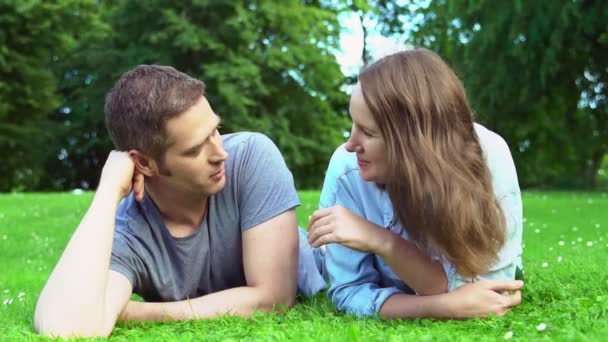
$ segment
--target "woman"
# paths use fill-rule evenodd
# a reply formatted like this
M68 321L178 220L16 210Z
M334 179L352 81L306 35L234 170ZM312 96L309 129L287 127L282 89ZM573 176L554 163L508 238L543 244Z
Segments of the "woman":
M418 317L459 318L504 314L520 302L522 282L513 280L517 267L521 265L522 210L520 192L515 169L508 147L501 137L473 121L473 115L461 83L455 74L437 55L424 48L400 52L380 59L363 70L351 97L350 114L353 122L351 134L346 144L338 148L331 159L321 195L320 208L312 215L309 225L308 242L314 247L326 246L326 269L330 279L329 298L342 310L361 316L378 314L390 318L414 318Z

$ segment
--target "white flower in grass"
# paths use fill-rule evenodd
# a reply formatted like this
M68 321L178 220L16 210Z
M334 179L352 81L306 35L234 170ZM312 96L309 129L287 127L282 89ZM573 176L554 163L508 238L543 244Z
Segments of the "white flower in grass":
M549 266L548 262L544 262L542 265L543 268L545 268Z
M550 246L549 251L553 251L553 249L555 248L551 247Z
M4 293L8 293L11 291L8 289L6 289L2 292Z
M573 226L572 229L572 231L578 231L578 227L577 226Z
M578 237L577 240L578 242L582 242L583 241L582 237Z
M3 235L2 238L3 240L7 240L8 238L8 236L7 235Z
M535 229L535 233L540 233L540 229Z
M588 248L589 247L593 246L593 242L592 241L588 241L587 244Z
M537 331L544 331L546 328L547 327L545 323L540 323L540 324L536 326Z
M565 244L565 242L563 241L559 241L558 245L559 243L559 246L564 246Z
M21 301L25 295L25 292L19 292L18 297Z
M561 262L563 259L560 255L557 259L557 262L560 263L561 263Z
M511 331L509 331L504 334L504 339L511 339L513 336L513 332Z
M4 305L8 305L12 304L13 300L12 298L8 298L10 299L5 299L3 303Z
M600 224L598 223L596 223L595 226L595 228L600 228Z

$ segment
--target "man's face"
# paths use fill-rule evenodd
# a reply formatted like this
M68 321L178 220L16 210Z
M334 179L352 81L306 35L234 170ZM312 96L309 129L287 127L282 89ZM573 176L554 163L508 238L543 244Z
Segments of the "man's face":
M350 136L345 146L348 151L356 153L360 176L365 180L374 182L380 184L386 184L388 168L387 151L387 146L383 136L372 115L365 101L360 84L358 82L351 96L349 111L353 122Z
M158 179L167 186L178 191L199 193L209 196L222 190L225 184L225 172L224 163L228 156L223 147L223 142L218 130L220 119L213 111L205 98L201 97L199 101L187 111L167 121L165 128L169 145L165 153L164 158L160 165L161 171Z

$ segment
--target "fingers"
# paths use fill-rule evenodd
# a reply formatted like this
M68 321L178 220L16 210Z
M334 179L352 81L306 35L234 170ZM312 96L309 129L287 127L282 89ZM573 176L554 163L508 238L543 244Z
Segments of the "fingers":
M477 283L482 286L488 289L501 293L505 291L514 291L521 290L524 285L523 281L517 280L482 280Z
M309 221L308 228L312 227L316 221L331 214L332 210L331 206L330 208L322 208L317 210L310 216Z
M319 247L325 243L322 243L328 239L323 237L329 234L333 234L333 229L331 225L322 225L324 226L319 226L308 234L308 240L311 246L316 248Z
M140 173L136 173L133 178L133 191L135 195L136 200L139 202L143 201L145 188L144 179L144 175Z
M311 243L311 247L317 248L327 244L333 243L337 243L337 237L332 233L334 232L330 232L328 233L323 235L319 237Z
M331 216L327 215L329 216L324 216L311 223L309 223L308 228L308 232L309 236L314 235L316 230L320 227L330 224L332 220ZM312 216L311 219L312 221Z
M503 308L503 309L498 311L498 312L495 313L495 315L501 317L499 316L503 316L505 315L509 312L510 312L512 308Z
M522 299L521 296L521 291L517 290L514 294L510 295L506 295L507 299L507 306L510 308L512 308L520 304Z
M501 294L501 303L499 307L495 309L494 314L498 316L503 316L513 309L515 307L521 303L521 291L517 290L514 294Z

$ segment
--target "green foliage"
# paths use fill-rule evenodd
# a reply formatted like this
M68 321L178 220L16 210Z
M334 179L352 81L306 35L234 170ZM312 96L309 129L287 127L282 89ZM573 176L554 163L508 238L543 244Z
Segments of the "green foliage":
M202 340L221 341L234 340L315 341L409 341L428 340L471 341L502 340L509 331L513 333L512 340L582 340L601 341L608 333L608 277L605 272L606 256L608 249L608 193L576 193L528 192L523 195L525 216L524 241L525 286L523 294L523 303L506 316L464 321L437 321L433 320L391 321L373 318L363 319L339 313L323 294L311 299L299 299L295 307L284 316L276 314L258 314L249 319L225 316L217 319L194 322L144 323L131 322L119 324L109 340L197 341ZM37 296L91 200L91 192L80 195L62 193L58 194L28 194L0 195L0 292L0 336L7 340L33 340L32 319ZM299 192L303 205L297 209L299 225L305 225L308 217L317 206L319 191ZM544 323L547 329L540 331L536 327Z
M434 1L426 8L418 8L410 13L411 17L422 16L419 26L412 32L415 45L428 47L436 51L457 70L463 79L468 93L481 121L501 134L509 144L514 156L523 186L573 186L594 187L600 162L608 150L608 105L606 101L608 74L608 26L605 20L608 16L608 3L600 1L497 1L475 0L463 2Z
M21 190L37 186L44 173L40 166L49 151L42 145L51 141L56 127L45 117L60 104L61 98L57 92L58 80L49 67L59 56L69 54L75 46L81 31L94 30L96 23L93 13L93 0L38 1L34 0L2 0L0 5L0 148L3 152L3 159L0 165L0 190Z
M299 1L176 1L154 0L144 2L124 0L97 5L101 18L111 28L99 38L80 41L76 53L64 58L56 72L62 76L61 86L64 97L63 107L70 110L70 115L55 114L55 120L70 120L71 129L65 132L61 148L66 151L64 160L49 160L46 188L66 188L95 186L101 166L111 146L105 131L102 114L104 95L123 72L139 64L161 64L170 65L204 81L207 86L207 97L215 111L223 117L222 132L259 131L271 137L285 156L299 186L319 187L329 156L343 140L343 131L348 128L347 96L339 89L345 80L332 53L336 46L340 27L335 11Z

